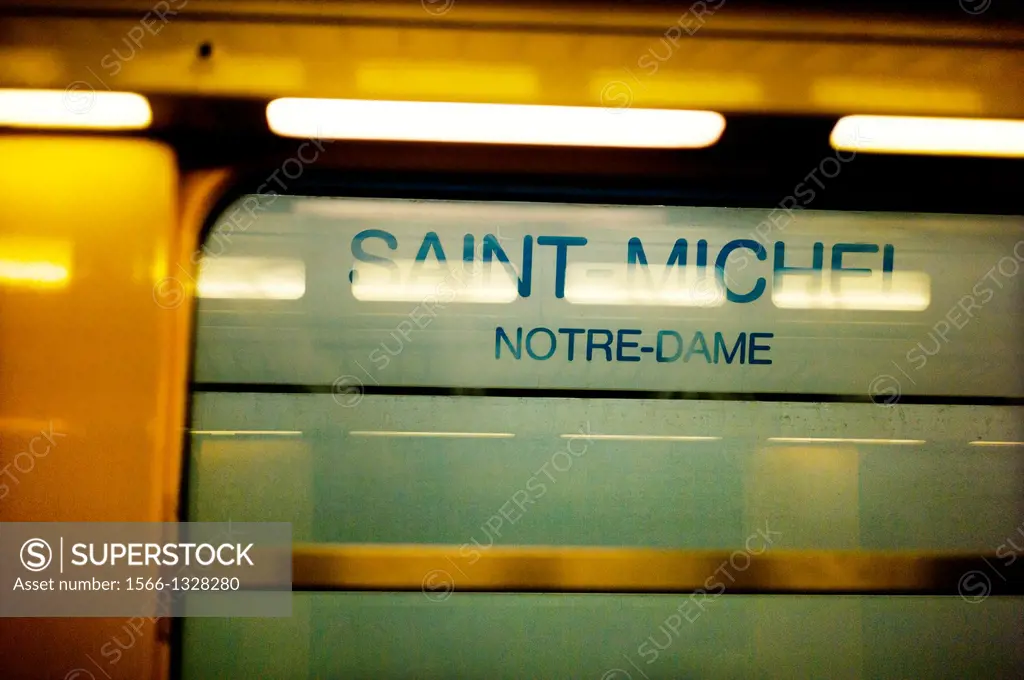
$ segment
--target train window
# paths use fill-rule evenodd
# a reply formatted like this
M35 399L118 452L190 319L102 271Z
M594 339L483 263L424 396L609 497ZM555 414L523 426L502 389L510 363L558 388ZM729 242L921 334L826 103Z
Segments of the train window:
M271 209L237 227L247 196L226 209L208 238L201 267L187 507L190 521L289 521L300 544L453 545L467 561L500 545L743 550L756 535L773 550L990 551L1015 533L1024 511L1019 482L1024 472L1024 285L1024 223L1019 217L563 203L280 195ZM432 675L576 675L617 669L626 653L634 674L660 655L660 675L685 666L698 675L726 677L759 660L782 659L813 669L846 662L868 676L899 666L908 649L948 644L949 631L982 640L980 631L1013 630L1019 610L1009 601L985 609L987 624L970 624L952 600L737 596L718 606L707 626L664 633L665 596L461 594L439 605L424 573L424 593L300 593L293 619L279 622L189 621L185 628L184 669L280 669L280 677ZM964 652L964 666L989 675L1004 659ZM909 662L916 675L943 674L931 655L923 652ZM215 657L209 640L248 646L249 655ZM523 650L536 635L553 643L535 658ZM691 651L712 646L732 649L716 660ZM652 630L664 642L636 650ZM504 671L485 665L500 657L513 659ZM593 652L595 640L610 650L606 661ZM316 592L338 587L326 582L306 584ZM317 648L330 638L344 653ZM835 630L844 617L860 626Z

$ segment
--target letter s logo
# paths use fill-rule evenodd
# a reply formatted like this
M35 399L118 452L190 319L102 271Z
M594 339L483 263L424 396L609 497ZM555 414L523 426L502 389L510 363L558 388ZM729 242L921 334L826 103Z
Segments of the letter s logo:
M33 538L25 542L21 548L20 557L22 563L25 569L34 572L39 572L45 570L50 564L52 560L52 550L47 542L38 538Z

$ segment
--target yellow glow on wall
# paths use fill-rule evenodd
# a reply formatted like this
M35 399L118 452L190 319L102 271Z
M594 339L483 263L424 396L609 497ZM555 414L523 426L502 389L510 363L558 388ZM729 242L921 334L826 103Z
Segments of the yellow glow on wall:
M64 288L70 279L71 254L71 246L69 242L57 239L6 236L0 238L0 286L11 286L44 289Z
M91 90L77 90L70 87L66 90L0 89L0 127L128 130L148 128L152 120L152 113L148 100L142 95L124 92L98 92Z
M538 75L534 69L517 65L501 64L474 65L456 62L375 62L358 65L355 74L357 89L361 96L406 97L443 98L475 97L502 100L524 100L535 98L540 90Z
M708 111L631 108L614 110L598 107L581 107L431 102L285 98L272 101L267 108L268 124L275 133L288 137L315 137L335 139L410 141L647 148L704 148L717 142L725 128L725 119L720 113Z
M937 115L972 114L983 110L983 101L981 93L973 88L939 82L910 82L905 79L888 79L857 77L833 76L815 79L811 88L811 100L826 109L835 111L852 110L869 110L897 113L919 113L926 111Z
M755 107L764 103L765 97L762 84L750 76L709 72L698 72L682 74L659 74L653 75L636 74L625 69L599 71L591 77L588 88L591 96L599 100L602 106L619 109L635 106L652 106L721 107Z

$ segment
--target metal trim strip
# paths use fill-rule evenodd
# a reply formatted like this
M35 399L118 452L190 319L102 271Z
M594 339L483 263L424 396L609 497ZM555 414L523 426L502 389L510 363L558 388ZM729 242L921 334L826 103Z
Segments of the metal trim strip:
M979 594L1024 594L1024 562L978 553L819 551L768 550L762 546L762 554L739 550L683 550L636 548L522 546L518 547L392 544L296 544L293 553L293 583L296 590L335 590L525 592L671 593L700 592L819 594L959 594L966 598Z

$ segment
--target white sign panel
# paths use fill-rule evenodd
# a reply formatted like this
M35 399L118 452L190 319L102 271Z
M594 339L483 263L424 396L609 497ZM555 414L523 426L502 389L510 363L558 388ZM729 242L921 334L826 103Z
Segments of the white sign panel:
M198 381L326 386L346 375L368 386L861 395L898 392L918 395L1020 397L1024 392L1024 328L1019 270L1024 266L1024 221L1017 217L834 212L743 209L291 197L278 196L272 210L258 210L248 196L226 212L207 244L198 287L200 293Z

